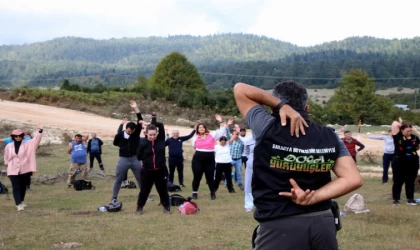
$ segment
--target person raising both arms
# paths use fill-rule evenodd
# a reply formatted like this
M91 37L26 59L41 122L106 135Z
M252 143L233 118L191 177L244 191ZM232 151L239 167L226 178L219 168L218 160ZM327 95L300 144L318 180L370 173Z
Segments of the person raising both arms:
M155 185L160 197L160 203L162 204L165 214L169 214L170 212L169 196L167 188L168 172L166 164L165 141L165 130L163 124L158 122L153 122L157 125L151 124L146 127L146 137L141 139L137 152L137 159L143 162L143 166L141 168L141 185L137 203L136 215L143 215L143 208L146 202L154 183Z
M219 129L215 131L210 133L207 127L204 123L200 123L197 125L196 136L193 138L192 143L193 147L195 150L192 160L193 181L192 184L192 199L198 199L198 191L203 174L205 175L210 192L210 196L211 200L215 200L216 198L214 186L215 157L214 154L215 144L216 140L219 140L221 136L223 136L225 132L225 128L220 115L216 114L215 117L216 119L221 125Z
M13 141L6 146L4 152L4 163L7 167L7 174L12 184L13 195L17 209L17 211L22 211L27 206L24 202L26 193L26 189L31 177L32 173L37 171L36 158L36 150L42 138L43 127L38 124L37 129L38 132L32 140L27 141L23 141L25 133L22 129L17 129L13 130L10 135Z
M226 186L230 194L231 193L235 193L233 186L231 175L232 171L232 159L230 151L230 139L231 141L229 128L228 126L232 124L234 120L228 120L228 121L225 127L226 131L226 136L222 136L219 140L219 144L215 146L215 160L216 166L214 182L215 187L215 193L218 189L223 174L229 178L225 178L226 182Z

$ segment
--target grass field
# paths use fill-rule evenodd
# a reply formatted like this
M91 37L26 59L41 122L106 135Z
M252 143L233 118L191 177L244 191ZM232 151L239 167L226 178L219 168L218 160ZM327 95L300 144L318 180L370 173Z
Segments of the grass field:
M135 216L135 212L138 190L130 189L121 189L119 198L123 203L123 210L118 213L105 213L97 211L98 206L109 203L113 181L110 177L91 179L97 190L77 192L73 189L67 189L65 182L59 182L54 185L33 185L33 190L28 193L25 202L28 206L23 212L17 212L11 195L0 195L0 249L52 249L55 243L78 242L84 244L78 249L251 249L250 241L252 232L257 223L253 218L251 213L245 213L243 206L243 193L237 188L237 194L230 194L223 187L218 191L216 201L210 201L208 189L203 178L197 202L201 212L190 216L180 215L173 206L171 215L165 215L162 208L159 204L157 192L154 188L152 192L154 201L147 203L142 216ZM403 204L398 207L391 206L391 184L382 185L379 177L364 178L365 185L356 192L363 195L370 213L357 215L352 214L342 217L343 229L338 233L339 249L364 249L420 249L420 206L410 206ZM67 169L69 156L65 152L66 145L48 145L40 149L51 156L38 156L38 172L33 177L34 181L42 175L56 174ZM105 167L108 174L114 174L117 157L117 149L108 143L103 147ZM192 175L190 166L191 150L185 145L187 159L185 169L186 188L180 194L187 197L191 194ZM341 209L350 195L338 199ZM2 180L10 187L10 181L3 176ZM129 179L135 180L130 172ZM415 198L420 198L418 192ZM361 172L365 173L369 167Z

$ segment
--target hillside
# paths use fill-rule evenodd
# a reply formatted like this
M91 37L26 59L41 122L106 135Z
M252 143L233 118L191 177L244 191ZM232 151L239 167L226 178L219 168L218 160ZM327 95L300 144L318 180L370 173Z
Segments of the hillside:
M376 78L419 77L420 59L420 38L387 40L370 37L354 37L310 47L299 47L289 43L261 36L246 34L223 34L208 36L176 36L98 40L72 37L58 38L50 41L16 46L0 46L0 86L53 86L61 84L64 78L74 83L89 85L99 84L120 86L130 84L140 75L150 76L159 61L166 55L173 51L178 51L186 56L199 70L210 89L219 89L229 87L238 80L244 80L263 87L272 84L273 78L282 77L310 78L304 82L309 85L320 85L326 87L335 87L335 80L331 80L339 77L350 68L359 68L367 71ZM412 87L414 81L404 81L397 83L404 87ZM242 77L237 75L255 75L255 77ZM209 75L208 72L219 73Z

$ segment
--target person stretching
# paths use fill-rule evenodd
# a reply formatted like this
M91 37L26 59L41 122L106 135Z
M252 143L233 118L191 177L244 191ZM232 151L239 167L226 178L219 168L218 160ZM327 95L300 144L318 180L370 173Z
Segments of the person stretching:
M193 175L192 190L193 188L192 197L194 199L198 199L198 191L203 174L204 172L210 192L211 201L216 199L214 186L214 182L215 160L214 155L215 143L225 132L224 126L222 126L217 130L211 133L208 130L205 124L199 123L197 126L196 135L192 141L193 148L196 149L192 159L192 167ZM221 116L216 114L215 117L217 121L222 124L222 120Z
M141 168L141 184L137 204L136 214L139 215L143 214L143 209L154 183L155 185L160 197L160 202L163 206L165 215L170 213L169 195L167 188L168 172L166 164L165 145L165 132L163 124L156 122L156 126L151 124L146 127L146 138L141 139L137 152L137 159L143 162L143 166Z
M183 150L182 146L183 142L188 140L192 138L196 131L196 127L189 135L185 136L179 137L179 130L172 130L172 137L166 139L165 144L168 148L169 156L168 163L169 161L169 181L173 184L174 178L175 168L178 172L178 177L179 183L181 187L185 187L184 182L183 173L184 163Z
M223 174L226 176L230 177L232 172L232 158L230 152L230 132L228 126L233 123L233 120L229 120L226 126L226 136L222 136L219 140L219 144L215 146L215 160L216 164L215 179L214 183L215 187L215 192L218 190L222 175ZM230 194L231 193L235 193L232 182L232 178L225 178L226 182L226 186Z

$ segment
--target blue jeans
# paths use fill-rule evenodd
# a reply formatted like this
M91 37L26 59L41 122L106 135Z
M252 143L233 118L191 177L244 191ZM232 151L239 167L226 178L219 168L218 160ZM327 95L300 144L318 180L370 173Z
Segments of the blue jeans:
M382 183L387 183L388 181L388 170L391 162L394 155L392 154L390 154L384 153L383 158L383 172Z
M242 159L240 158L237 160L233 160L231 164L235 167L235 174L238 185L242 185L242 176L241 172L242 168Z

